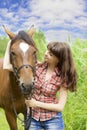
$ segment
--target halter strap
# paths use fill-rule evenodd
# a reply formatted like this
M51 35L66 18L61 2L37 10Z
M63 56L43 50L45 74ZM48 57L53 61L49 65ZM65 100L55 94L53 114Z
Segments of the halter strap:
M18 68L17 69L14 65L13 67L13 71L17 81L19 81L19 77L18 74L21 69L25 67L30 68L32 70L34 77L35 75L35 67L32 67L32 66L28 64L23 64L25 65L22 65Z

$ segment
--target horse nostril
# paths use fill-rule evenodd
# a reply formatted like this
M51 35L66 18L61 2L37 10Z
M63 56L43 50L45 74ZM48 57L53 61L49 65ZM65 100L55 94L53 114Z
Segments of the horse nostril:
M34 88L34 87L32 84L31 88L31 92Z
M34 88L34 83L33 81L30 85L30 89L33 90Z
M33 87L35 83L33 81L32 83Z
M22 85L23 90L26 90L26 88L23 82Z

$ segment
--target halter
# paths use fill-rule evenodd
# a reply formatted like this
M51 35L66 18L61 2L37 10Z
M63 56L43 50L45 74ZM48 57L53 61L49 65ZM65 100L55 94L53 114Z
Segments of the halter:
M29 113L27 114L26 112L26 116L24 120L23 120L19 117L15 108L14 101L12 93L11 96L13 107L14 112L17 118L23 123L24 123L26 130L30 130L29 129L31 123L32 113L32 109L30 106L30 115ZM34 78L34 80L35 82L35 69L36 71L35 65L33 68L32 66L28 64L24 64L22 65L18 68L15 67L13 63L12 62L14 75L16 77L16 81L18 85L19 86L20 86L20 82L19 78L20 78L18 74L19 74L20 70L24 68L24 67L29 68L32 70ZM28 99L28 95L25 95L25 98ZM10 53L11 62L12 60L11 54ZM33 83L34 86L34 82Z
M24 68L24 67L29 68L32 70L34 76L35 78L35 67L30 66L32 65L26 64L21 65L19 68L16 68L13 64L13 71L17 81L19 82L19 76L18 75L20 70Z

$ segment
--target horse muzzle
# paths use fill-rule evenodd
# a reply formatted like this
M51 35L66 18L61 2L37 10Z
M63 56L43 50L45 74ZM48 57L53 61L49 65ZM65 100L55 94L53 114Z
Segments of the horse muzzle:
M20 84L20 88L24 96L27 97L31 95L34 88L34 83L33 82L29 84L23 83Z

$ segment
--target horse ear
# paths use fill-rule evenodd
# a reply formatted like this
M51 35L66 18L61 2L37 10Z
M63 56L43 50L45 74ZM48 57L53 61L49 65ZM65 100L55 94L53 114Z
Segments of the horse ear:
M34 25L32 25L28 32L28 35L32 37L35 32L35 28Z
M13 33L3 25L3 27L5 31L9 37L11 39L15 37L15 34Z

